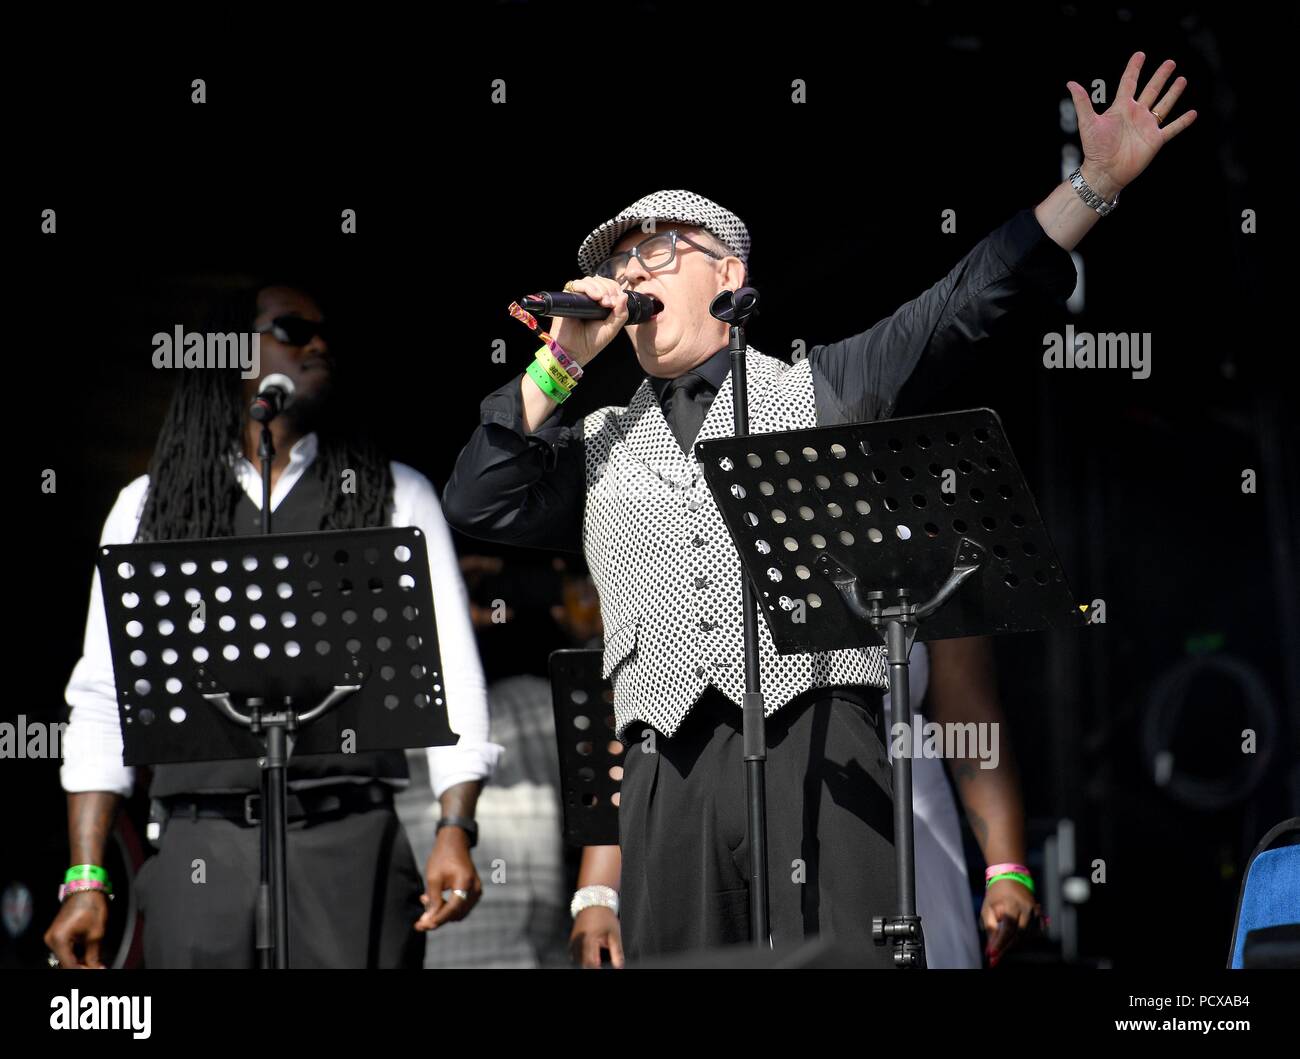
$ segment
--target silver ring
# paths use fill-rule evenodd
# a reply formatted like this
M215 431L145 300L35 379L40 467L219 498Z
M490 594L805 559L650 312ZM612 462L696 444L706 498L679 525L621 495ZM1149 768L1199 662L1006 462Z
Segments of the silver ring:
M462 889L454 889L450 892L464 900L468 900L468 891Z

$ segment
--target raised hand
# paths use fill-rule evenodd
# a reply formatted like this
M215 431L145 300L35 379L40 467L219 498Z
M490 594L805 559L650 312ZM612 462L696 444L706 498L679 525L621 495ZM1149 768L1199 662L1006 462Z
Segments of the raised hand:
M1076 109L1085 164L1085 177L1098 193L1109 199L1144 170L1162 147L1195 120L1197 112L1190 109L1171 122L1171 111L1187 84L1186 77L1179 76L1164 94L1159 96L1175 66L1174 60L1166 60L1157 68L1140 95L1135 96L1145 55L1140 51L1133 54L1122 76L1110 107L1100 115L1093 110L1089 94L1075 81L1066 82Z

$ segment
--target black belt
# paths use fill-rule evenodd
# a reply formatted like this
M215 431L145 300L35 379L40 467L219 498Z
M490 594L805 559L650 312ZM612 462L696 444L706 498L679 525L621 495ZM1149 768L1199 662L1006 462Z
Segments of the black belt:
M387 784L374 782L364 784L340 783L288 792L286 802L287 822L328 818L393 805L393 789ZM169 817L209 818L224 819L246 826L256 826L260 823L261 799L259 792L244 793L182 795L161 799Z

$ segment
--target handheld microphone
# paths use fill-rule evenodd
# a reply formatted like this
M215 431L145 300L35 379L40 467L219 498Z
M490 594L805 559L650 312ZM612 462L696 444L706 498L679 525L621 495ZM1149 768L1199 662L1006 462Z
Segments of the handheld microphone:
M606 319L612 311L585 294L573 292L540 292L519 300L518 306L535 315L582 319ZM663 311L665 305L656 297L628 290L628 325L638 324Z
M291 402L295 389L295 384L289 377L281 373L275 373L265 376L259 386L257 395L250 406L249 414L253 420L265 424L270 422L284 411Z

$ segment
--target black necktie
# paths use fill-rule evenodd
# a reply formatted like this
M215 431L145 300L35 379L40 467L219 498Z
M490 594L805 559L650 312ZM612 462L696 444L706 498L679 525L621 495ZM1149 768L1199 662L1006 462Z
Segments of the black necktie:
M689 372L671 382L668 389L667 413L665 418L684 453L689 454L692 445L699 432L707 412L706 398L711 393L704 378L693 372Z

